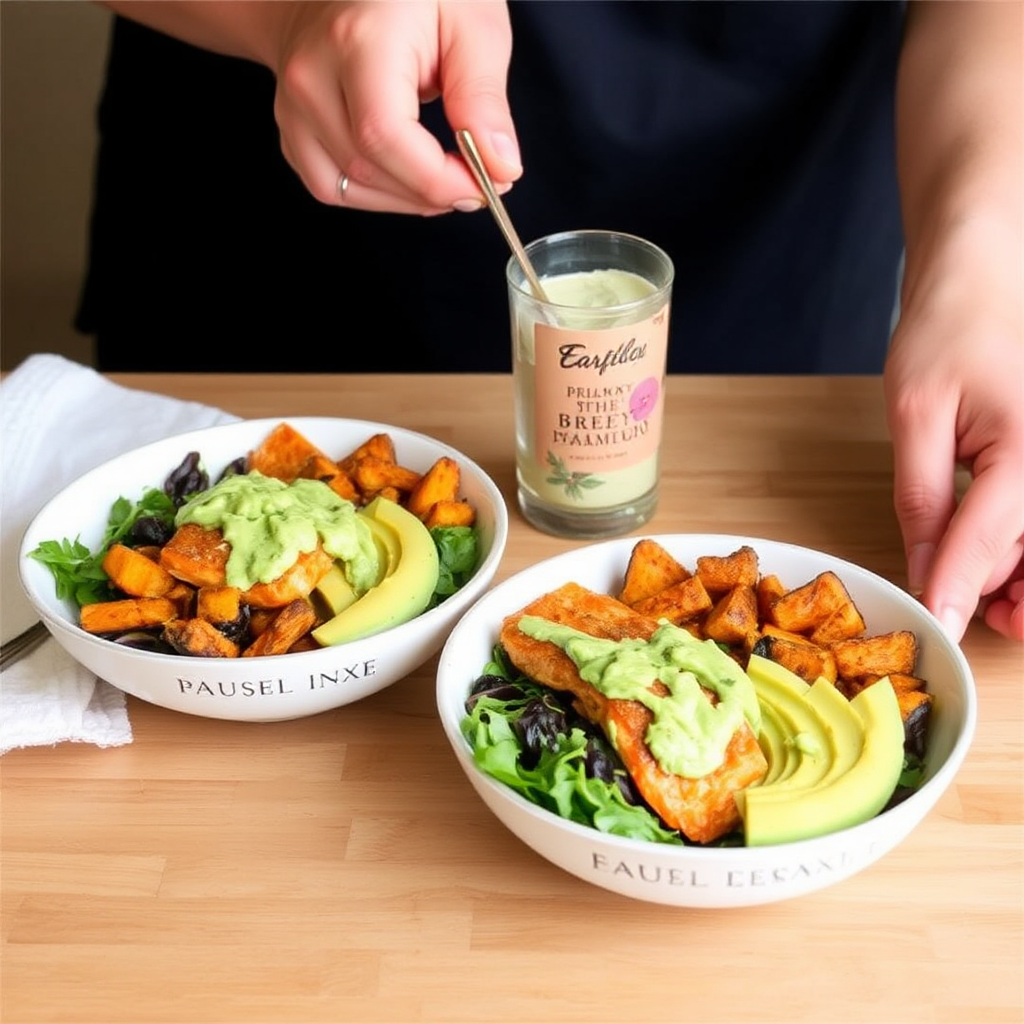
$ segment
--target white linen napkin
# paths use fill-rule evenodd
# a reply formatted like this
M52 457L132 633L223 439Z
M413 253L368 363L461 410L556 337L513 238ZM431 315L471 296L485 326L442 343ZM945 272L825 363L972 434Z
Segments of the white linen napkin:
M37 618L22 589L18 571L18 557L22 536L36 513L56 493L86 471L123 452L164 437L238 419L216 408L116 385L92 369L53 354L37 354L26 359L0 382L0 637L5 642L30 626ZM0 755L18 747L52 745L65 741L88 742L104 748L131 743L132 735L123 693L82 668L50 637L36 650L0 673Z

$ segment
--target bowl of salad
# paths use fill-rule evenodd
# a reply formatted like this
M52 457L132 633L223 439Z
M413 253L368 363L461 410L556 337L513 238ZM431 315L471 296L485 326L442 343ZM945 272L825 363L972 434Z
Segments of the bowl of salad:
M516 573L483 596L452 630L439 658L436 699L442 725L458 763L484 805L528 847L572 875L625 897L683 907L733 907L769 903L814 892L860 872L901 842L930 811L956 774L973 738L976 715L975 685L965 657L931 614L906 592L863 568L818 551L764 539L722 535L673 534L621 539L578 548Z
M242 421L178 435L131 451L84 474L44 506L27 529L20 550L20 581L34 608L57 642L97 676L141 700L198 716L260 722L297 718L349 704L396 682L438 652L454 623L491 584L506 546L508 523L506 504L494 481L468 456L429 436L383 423L339 418L299 417Z

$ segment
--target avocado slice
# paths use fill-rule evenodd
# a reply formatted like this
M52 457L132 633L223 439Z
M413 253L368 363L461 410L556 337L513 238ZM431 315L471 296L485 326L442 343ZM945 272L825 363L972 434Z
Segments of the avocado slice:
M395 571L401 558L402 550L400 539L395 529L390 525L382 520L376 518L370 513L364 511L359 513L363 518L369 527L380 557L381 565L376 584L380 582Z
M789 724L780 717L773 704L765 703L761 705L761 731L758 739L768 763L768 769L760 785L767 785L791 774L795 769L799 761L799 751L788 742Z
M354 588L347 578L341 563L336 561L331 568L317 583L313 593L314 600L323 604L332 616L337 614L356 602L359 596Z
M796 762L794 768L770 783L771 789L785 791L807 789L826 777L836 758L835 735L827 720L822 718L815 705L806 700L810 689L806 682L774 662L752 655L747 670L762 708L770 707L784 728L784 740ZM763 781L758 788L766 787Z
M824 679L808 688L803 701L827 724L834 737L834 758L829 770L808 787L802 789L773 784L748 788L736 800L744 819L745 840L748 846L770 845L806 839L857 825L877 815L885 806L898 782L903 765L904 743L903 725L894 689L887 678L870 685L849 702ZM781 667L755 664L747 669L757 686L760 673L777 677Z
M430 602L437 584L439 565L437 549L429 530L416 516L400 505L387 499L376 498L359 513L377 520L394 531L400 546L398 561L393 570L352 604L314 630L312 636L324 647L366 637L410 620L424 611Z

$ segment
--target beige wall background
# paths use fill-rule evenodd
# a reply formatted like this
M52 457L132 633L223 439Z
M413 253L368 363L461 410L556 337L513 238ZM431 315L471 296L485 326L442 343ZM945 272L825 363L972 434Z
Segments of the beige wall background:
M110 13L86 0L0 0L0 369L10 369L34 352L57 352L87 364L92 364L92 341L74 332L73 323L85 260L89 204L96 141L95 118L106 55Z

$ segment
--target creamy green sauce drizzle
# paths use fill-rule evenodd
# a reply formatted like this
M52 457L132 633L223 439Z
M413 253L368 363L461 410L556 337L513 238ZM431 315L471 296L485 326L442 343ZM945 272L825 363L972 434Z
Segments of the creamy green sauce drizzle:
M745 718L757 736L760 730L760 708L752 682L743 670L712 641L696 640L690 633L663 620L650 640L630 639L615 641L598 638L536 616L522 616L517 627L531 638L555 643L573 660L581 677L610 699L639 700L653 715L645 740L662 770L688 778L702 778L721 765L730 740ZM650 689L658 681L669 690L661 697ZM718 696L718 704L711 703L700 687L713 691Z
M179 526L191 523L210 529L220 529L232 549L226 566L227 584L244 589L276 579L292 566L300 553L312 551L320 541L328 553L344 563L346 576L359 594L371 587L377 578L378 552L367 524L357 515L355 506L335 493L323 481L302 479L289 483L253 472L225 478L207 491L195 496L178 511L175 522Z

